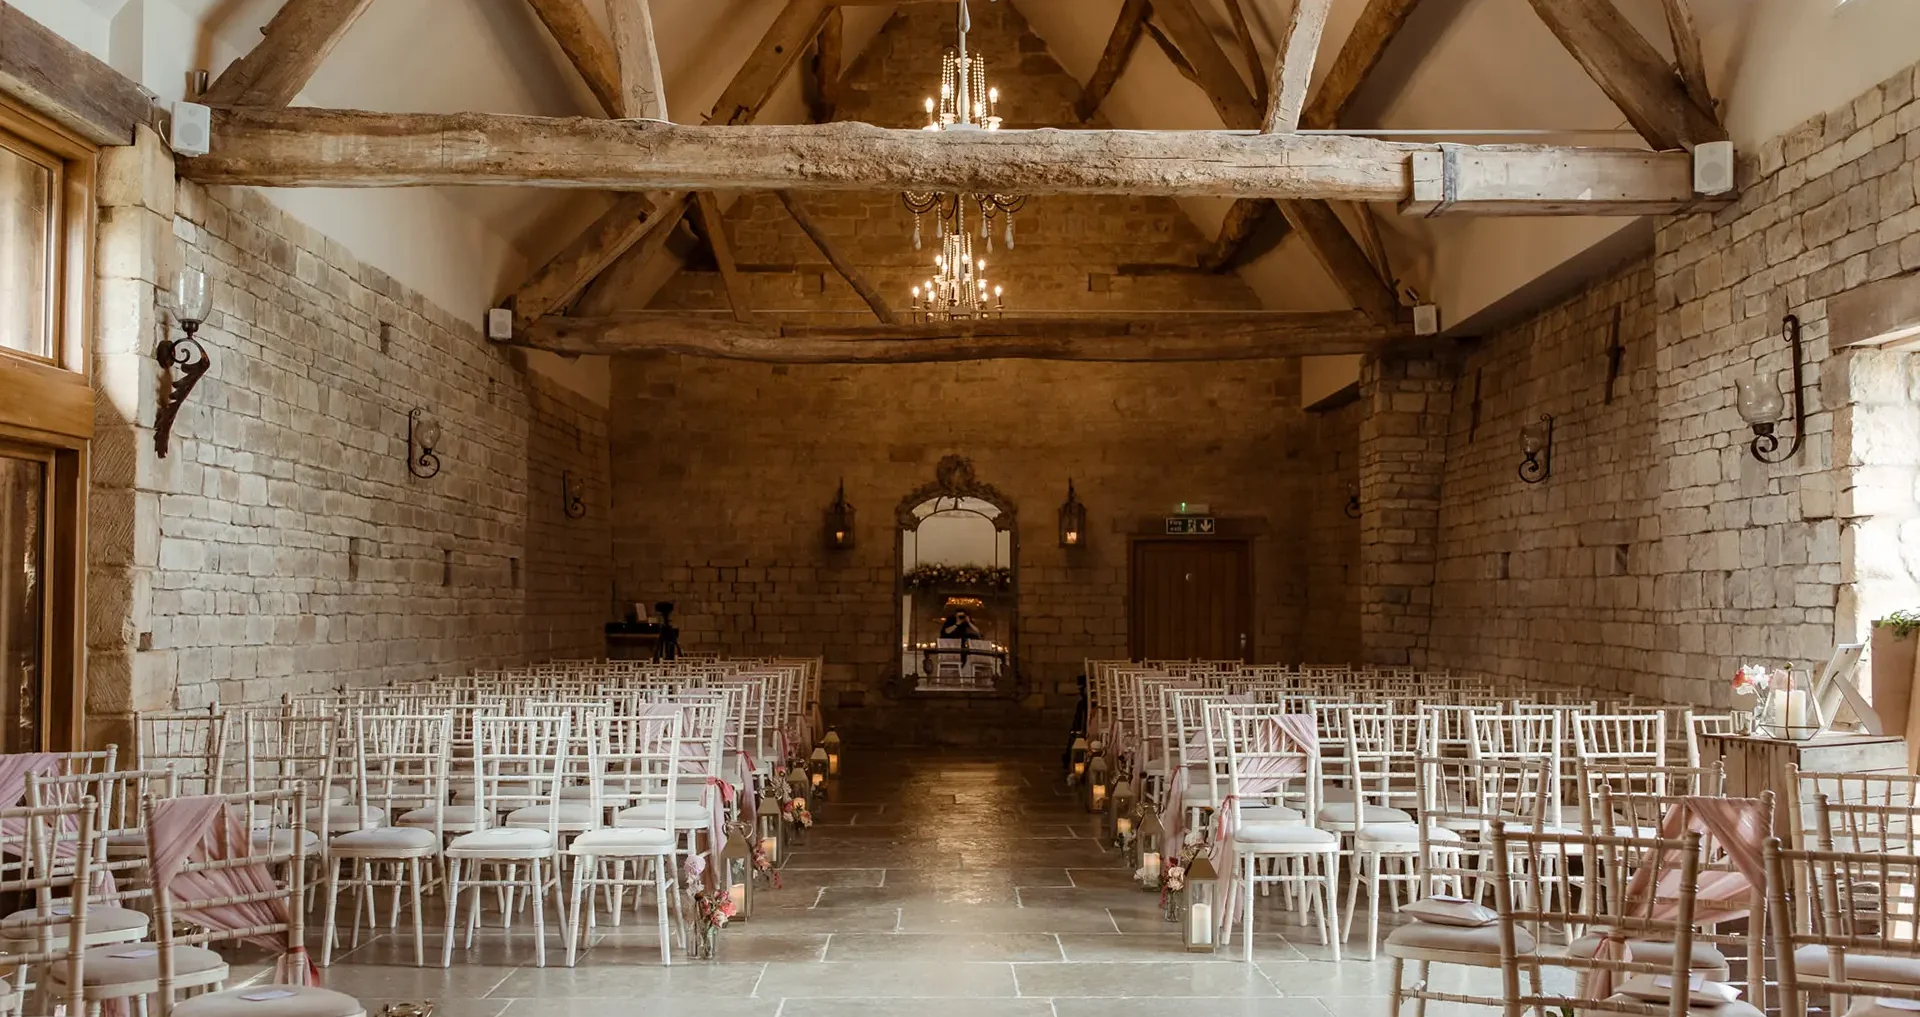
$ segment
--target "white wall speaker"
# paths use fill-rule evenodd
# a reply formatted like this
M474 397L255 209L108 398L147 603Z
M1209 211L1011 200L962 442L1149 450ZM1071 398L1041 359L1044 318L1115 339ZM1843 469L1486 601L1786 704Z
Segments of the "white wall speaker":
M507 341L513 337L513 312L507 308L490 308L487 314L486 332L489 339L496 341Z
M1433 304L1420 304L1413 307L1414 325L1416 336L1429 336L1438 334L1440 330L1438 306Z
M1731 141L1717 141L1699 144L1693 149L1694 164L1694 191L1699 194L1716 195L1730 192L1734 186L1734 148Z
M211 110L209 106L187 101L173 103L169 144L174 153L181 156L194 157L205 155L210 150L211 136Z

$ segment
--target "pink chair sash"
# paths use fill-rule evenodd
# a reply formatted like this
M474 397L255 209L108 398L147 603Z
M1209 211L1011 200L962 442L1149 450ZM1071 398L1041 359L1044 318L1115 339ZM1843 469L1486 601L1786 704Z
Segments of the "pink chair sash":
M181 872L188 860L203 861L252 856L252 838L241 815L227 809L222 796L188 796L157 802L153 811L151 836L154 844L153 866L157 877L163 874L170 880L171 896L176 903L197 898L213 898L269 892L279 886L265 864L209 871ZM220 905L202 909L180 910L174 914L216 931L229 931L291 921L285 900ZM288 947L286 935L262 934L244 937L247 942L282 953L277 960L274 975L276 984L320 986L320 973L301 944ZM215 823L225 822L225 845L237 854L223 855Z
M1696 884L1696 900L1724 901L1750 895L1766 881L1762 847L1769 833L1766 814L1760 799L1689 796L1666 811L1657 834L1661 839L1677 839L1692 831L1709 836L1724 850L1734 869L1703 871ZM1652 885L1656 866L1644 866L1635 873L1625 893L1626 907L1645 904L1645 918L1670 921L1677 913L1681 874L1667 858L1657 868L1668 869L1657 885ZM1596 945L1594 959L1631 960L1626 930L1615 928ZM1749 915L1750 908L1711 908L1694 910L1695 924L1722 922ZM1585 984L1588 998L1603 998L1613 993L1611 970L1592 969Z
M54 753L18 753L0 755L0 807L12 807L24 804L27 777L57 776L60 758ZM78 845L75 839L55 838L54 855L55 859L70 860L76 856ZM25 834L25 824L19 820L5 820L0 827L11 844L20 844ZM116 882L111 872L97 867L97 882L93 893L112 894L116 892ZM78 827L68 821L60 832L69 835L77 834Z

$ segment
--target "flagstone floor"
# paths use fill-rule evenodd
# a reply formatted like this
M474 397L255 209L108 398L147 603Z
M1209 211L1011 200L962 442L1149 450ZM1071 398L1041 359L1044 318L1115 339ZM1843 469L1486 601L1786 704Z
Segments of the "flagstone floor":
M1183 951L1177 926L1164 921L1155 896L1133 886L1120 854L1098 842L1096 818L1075 807L1048 755L861 755L855 751L805 844L793 850L782 872L784 888L757 894L754 916L721 932L718 960L660 964L651 911L617 931L605 926L572 970L565 967L558 936L549 937L549 968L535 968L530 923L517 921L514 933L490 930L449 969L413 967L411 931L387 932L335 957L325 984L361 998L372 1015L387 1001L437 1001L440 1017L577 1017L632 1013L658 1017L1154 1017L1173 1014L1223 1017L1385 1017L1389 962L1350 958L1335 964L1313 935L1267 900L1258 908L1255 962L1242 963L1238 940L1228 953L1202 957ZM1472 989L1487 992L1498 972L1475 972ZM1467 982L1438 975L1441 988L1463 992ZM429 962L439 956L439 934L429 932Z

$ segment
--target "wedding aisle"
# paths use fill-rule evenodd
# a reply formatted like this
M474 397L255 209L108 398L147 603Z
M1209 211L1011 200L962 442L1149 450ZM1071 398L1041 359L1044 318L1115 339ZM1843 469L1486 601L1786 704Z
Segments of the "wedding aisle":
M412 968L411 934L383 936L336 957L326 984L362 998L372 1014L387 1000L436 1001L439 1017L575 1017L643 1013L651 1017L1189 1017L1385 1017L1389 966L1357 959L1330 964L1310 933L1277 908L1261 907L1255 964L1242 964L1238 947L1209 957L1184 953L1177 926L1165 921L1156 895L1135 887L1118 853L1097 842L1098 819L1078 810L1060 782L1056 755L873 754L849 751L843 777L816 811L817 823L781 869L782 889L757 891L753 916L720 932L717 962L683 960L662 968L650 913L617 931L605 927L575 969L531 967L530 932L489 930L471 954L457 952L450 970Z

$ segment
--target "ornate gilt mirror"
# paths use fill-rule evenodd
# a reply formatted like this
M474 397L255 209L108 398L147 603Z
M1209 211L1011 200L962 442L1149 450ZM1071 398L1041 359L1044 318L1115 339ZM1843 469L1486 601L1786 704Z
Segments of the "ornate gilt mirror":
M1015 505L995 488L976 480L970 460L951 454L939 462L934 481L908 494L897 507L900 689L925 695L1003 693L1016 688L1018 577Z

